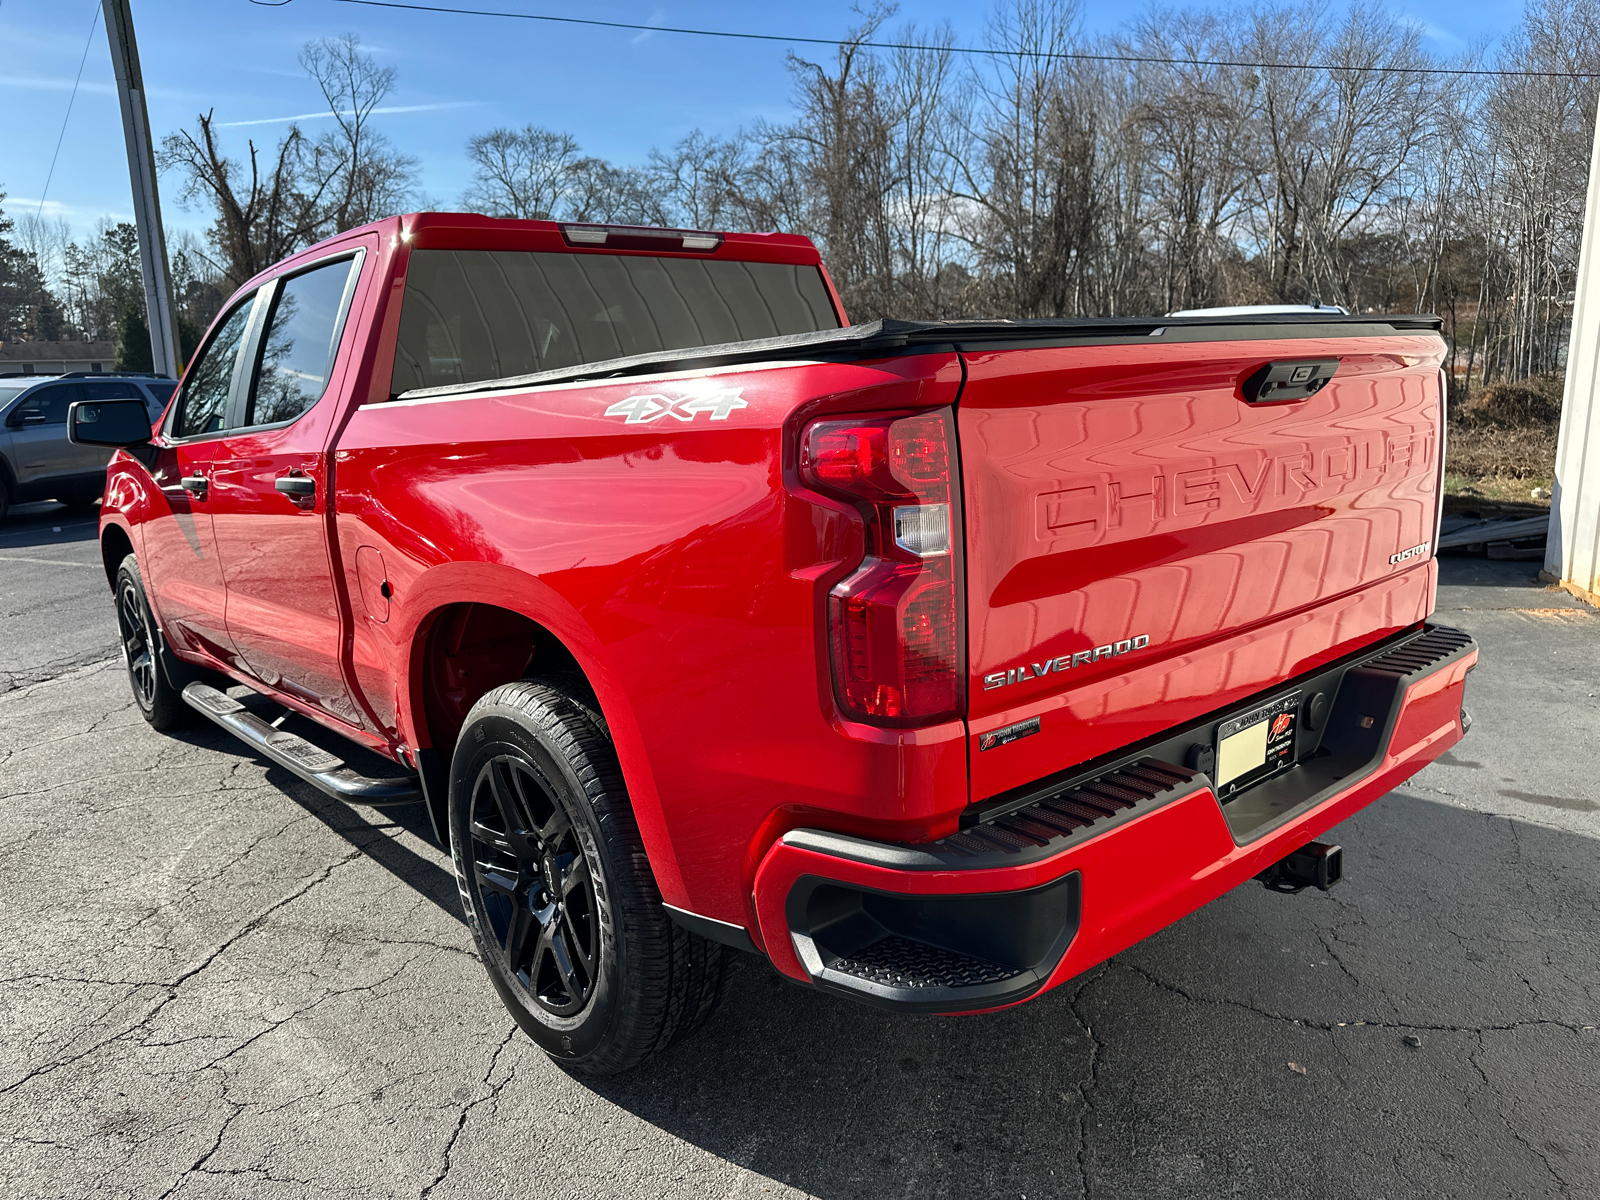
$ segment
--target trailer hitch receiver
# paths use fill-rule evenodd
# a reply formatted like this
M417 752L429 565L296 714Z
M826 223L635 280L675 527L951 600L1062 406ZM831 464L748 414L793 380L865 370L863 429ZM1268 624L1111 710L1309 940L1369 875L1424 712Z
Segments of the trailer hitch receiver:
M1342 879L1342 847L1312 841L1255 876L1267 889L1287 894L1297 893L1312 885L1325 892Z

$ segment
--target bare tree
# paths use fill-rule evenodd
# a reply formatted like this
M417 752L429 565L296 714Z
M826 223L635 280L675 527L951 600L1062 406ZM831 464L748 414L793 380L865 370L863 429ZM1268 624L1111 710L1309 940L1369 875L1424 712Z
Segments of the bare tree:
M393 213L407 201L415 179L416 161L395 152L384 137L371 127L371 116L395 85L392 68L378 68L353 35L307 43L300 60L322 91L337 128L311 140L293 123L270 156L247 141L248 168L229 156L221 145L213 110L198 116L195 130L181 130L164 138L158 158L161 169L178 173L180 199L211 208L216 213L210 236L229 287L235 287L277 260L321 238Z
M59 307L49 292L36 254L12 241L13 222L0 207L0 340L56 340L62 335L62 316ZM0 189L0 205L6 194Z
M180 200L210 205L216 213L209 236L225 268L228 287L235 288L272 263L316 240L325 223L324 195L334 180L328 177L318 180L306 172L307 145L298 127L292 124L266 165L253 140L248 141L248 170L226 155L219 145L213 111L198 116L196 131L182 130L165 138L158 160L163 169L180 173Z
M1189 60L1193 65L1146 65L1139 90L1147 97L1128 116L1132 130L1142 143L1153 246L1160 263L1159 303L1164 309L1187 308L1216 303L1229 286L1222 273L1235 247L1231 237L1249 205L1245 190L1260 168L1251 136L1259 113L1259 78L1247 68L1209 66L1210 61L1238 58L1238 39L1232 23L1209 14L1181 11L1174 13L1152 12L1140 25L1131 47L1137 57Z
M890 29L893 7L871 7L834 53L816 61L791 55L795 115L718 137L697 130L636 168L584 154L572 136L533 125L487 131L467 144L475 172L464 205L511 217L800 231L817 241L854 317L1112 315L1216 304L1323 299L1365 311L1439 308L1444 314L1463 382L1555 370L1564 354L1600 72L1600 0L1534 0L1497 59L1511 70L1568 74L1508 76L1481 86L1451 71L1467 62L1427 52L1417 29L1372 0L1336 10L1324 0L1260 0L1248 9L1201 11L1157 3L1112 37L1084 35L1076 0L998 0L986 38L992 56L957 57L950 30ZM163 162L181 171L184 196L214 205L213 256L232 283L314 238L386 211L404 197L415 169L371 125L396 81L348 36L310 44L301 59L326 98L335 127L312 139L294 126L276 148L235 160L221 150L210 114L164 143ZM31 226L23 239L63 294L69 322L93 309L88 251ZM210 285L198 258L189 265L197 297Z
M665 225L670 223L665 206L650 186L647 172L635 169L615 167L601 159L589 157L574 162L570 175L564 215L574 220L604 223L645 225Z
M654 148L650 153L646 184L670 213L669 221L691 228L713 229L722 226L742 208L740 197L748 167L743 134L727 139L711 138L697 128L666 152Z
M971 208L966 230L980 267L993 273L994 293L989 307L1016 316L1055 316L1083 310L1099 232L1099 195L1093 181L1101 132L1091 73L1079 72L1062 57L1081 48L1076 0L1017 0L996 10L987 38L996 53L989 68L975 79L964 116L973 154L957 163L962 195Z
M809 230L824 247L847 309L859 318L887 315L893 305L895 264L889 209L896 182L891 141L892 118L885 93L883 65L862 43L871 39L895 11L882 6L870 10L839 46L832 64L816 63L791 55L788 64L796 79L797 120L770 140L785 144L809 199L803 216Z
M396 74L392 67L379 67L354 33L307 42L300 54L300 64L317 83L337 127L312 141L306 169L324 200L322 218L327 232L340 232L392 214L404 207L413 187L418 161L395 151L386 137L372 127L371 116L395 88Z
M1600 59L1600 6L1593 0L1548 0L1528 6L1523 31L1507 42L1500 61L1511 69L1573 73L1588 77L1501 76L1489 91L1483 113L1484 148L1493 155L1494 181L1488 193L1489 244L1479 308L1485 320L1485 369L1517 378L1556 369L1562 361L1582 227L1590 146L1593 138Z
M570 135L560 134L530 124L520 129L498 128L470 139L466 150L475 167L471 185L461 200L468 208L495 216L523 219L552 219L563 206L571 184L573 170L580 157L578 144Z

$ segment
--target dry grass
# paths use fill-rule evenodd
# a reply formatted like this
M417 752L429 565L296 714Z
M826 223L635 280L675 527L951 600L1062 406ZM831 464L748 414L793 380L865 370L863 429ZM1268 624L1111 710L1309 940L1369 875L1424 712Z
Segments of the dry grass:
M1498 501L1530 501L1532 488L1550 489L1553 476L1563 380L1558 376L1546 376L1518 383L1497 383L1477 391L1456 407L1450 418L1446 470L1446 493Z

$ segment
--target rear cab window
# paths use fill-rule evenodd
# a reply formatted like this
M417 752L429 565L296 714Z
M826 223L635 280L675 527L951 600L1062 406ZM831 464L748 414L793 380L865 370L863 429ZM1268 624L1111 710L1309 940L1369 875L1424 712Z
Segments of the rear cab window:
M813 265L640 255L418 248L410 253L391 392L471 383L578 366L612 358L838 328L839 321L819 268Z

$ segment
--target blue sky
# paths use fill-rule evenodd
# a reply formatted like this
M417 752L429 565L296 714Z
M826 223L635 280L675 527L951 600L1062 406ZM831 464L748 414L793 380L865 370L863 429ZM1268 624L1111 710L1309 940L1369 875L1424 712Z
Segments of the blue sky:
M423 191L440 207L453 207L467 181L466 138L497 125L539 124L574 134L584 151L624 164L641 162L652 145L668 145L697 126L711 133L730 132L756 118L782 119L789 111L791 84L780 44L684 37L361 7L332 0L291 0L276 8L243 0L132 0L156 139L212 108L228 128L233 153L242 154L249 136L270 149L294 115L316 113L321 98L295 61L300 45L315 37L354 31L382 63L396 67L399 83L380 126L399 147L421 159ZM84 70L43 213L71 221L81 234L101 216L132 219L119 115L104 28L87 35L101 0L0 0L0 181L12 217L37 208L81 60ZM439 0L443 3L625 21L826 37L838 36L857 20L847 0L813 0L806 5L628 0L602 5L559 0ZM1446 54L1497 40L1517 22L1521 10L1504 0L1460 0L1448 6L1405 0L1391 8L1424 28L1428 46ZM900 17L928 26L948 20L964 44L980 41L988 5L967 0L929 0L902 5ZM1136 7L1090 0L1083 16L1089 30L1114 30ZM163 181L168 227L200 229L204 216L178 206L174 181ZM301 122L309 132L321 126L313 116Z

